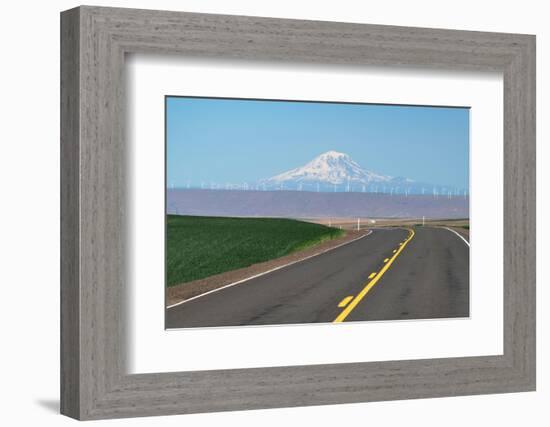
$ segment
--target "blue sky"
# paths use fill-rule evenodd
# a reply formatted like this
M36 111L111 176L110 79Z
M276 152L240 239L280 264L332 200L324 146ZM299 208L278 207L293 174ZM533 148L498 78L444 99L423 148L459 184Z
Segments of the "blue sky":
M198 186L201 182L230 183L254 182L302 165L323 152L333 150L346 153L365 169L386 175L401 176L432 184L468 188L469 162L469 110L465 108L398 106L359 104L292 102L200 98L168 97L166 103L167 182L169 186L185 186L189 180L192 186Z

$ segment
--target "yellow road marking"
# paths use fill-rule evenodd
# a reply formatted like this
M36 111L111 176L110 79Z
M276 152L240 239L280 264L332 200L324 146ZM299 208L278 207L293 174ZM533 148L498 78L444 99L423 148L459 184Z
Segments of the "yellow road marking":
M378 273L374 272L372 273L367 277L370 279L371 279Z
M384 263L387 263L389 260L389 258L385 258L384 261Z
M353 299L353 296L348 296L343 299L342 300L338 305L338 307L342 308L347 306L346 305Z
M351 303L347 303L347 305L344 309L333 322L338 323L343 322L350 313L376 284L384 274L389 268L415 234L414 230L409 229L407 230L411 232L409 236L399 248L398 250L373 279L366 284L366 285L353 300Z

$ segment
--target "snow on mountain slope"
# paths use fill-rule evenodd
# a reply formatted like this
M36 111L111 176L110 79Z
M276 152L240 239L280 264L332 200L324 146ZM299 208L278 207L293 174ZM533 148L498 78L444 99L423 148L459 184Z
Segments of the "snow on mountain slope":
M334 151L329 151L320 155L309 162L305 165L282 173L261 182L264 184L272 185L289 183L290 184L309 183L330 184L337 185L351 183L369 184L370 183L388 183L392 181L393 177L377 174L362 168L347 154Z

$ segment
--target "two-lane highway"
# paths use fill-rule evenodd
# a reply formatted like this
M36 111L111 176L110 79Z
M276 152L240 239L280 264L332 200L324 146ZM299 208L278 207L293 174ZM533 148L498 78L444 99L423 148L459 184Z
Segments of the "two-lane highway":
M451 231L443 228L418 227L414 229L388 228L374 229L370 235L319 255L272 272L177 305L166 310L166 328L172 328L280 324L345 321L464 317L469 316L469 246Z

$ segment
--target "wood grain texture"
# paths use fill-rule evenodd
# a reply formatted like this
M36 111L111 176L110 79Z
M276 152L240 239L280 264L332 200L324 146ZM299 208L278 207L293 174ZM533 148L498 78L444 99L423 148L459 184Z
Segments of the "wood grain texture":
M92 7L82 7L62 13L62 90L61 99L62 133L61 147L62 173L62 372L61 385L62 413L78 419L94 419L281 407L535 390L535 36L356 24ZM340 66L384 65L429 68L500 71L504 73L504 194L504 355L497 356L244 369L129 375L125 370L126 346L125 301L128 276L126 258L128 236L125 218L127 198L126 172L124 55L128 53L175 54L189 57L222 58L328 64Z
M79 378L80 368L79 321L80 317L79 260L79 133L79 101L80 91L78 75L80 66L79 61L79 14L77 9L64 13L61 22L61 107L60 116L62 125L60 131L61 140L60 155L60 162L62 166L61 183L61 240L60 244L61 252L61 335L60 343L61 365L61 412L76 418L80 413L80 383Z

